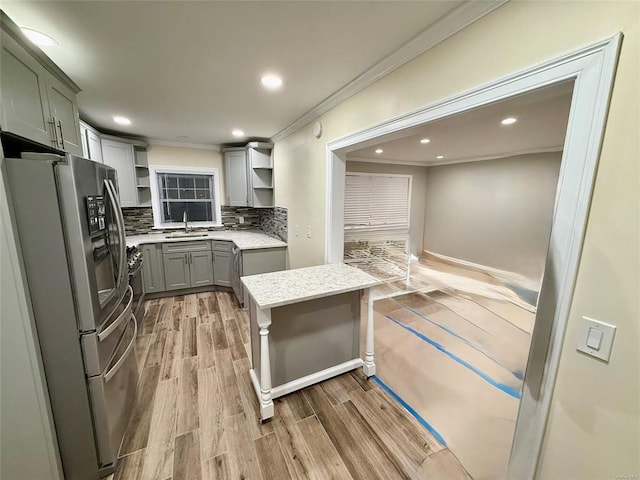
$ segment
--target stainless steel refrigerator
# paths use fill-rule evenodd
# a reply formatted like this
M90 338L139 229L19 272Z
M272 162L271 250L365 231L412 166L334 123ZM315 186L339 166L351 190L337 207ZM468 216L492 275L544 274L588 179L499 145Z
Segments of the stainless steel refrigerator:
M109 167L80 157L43 153L22 153L20 158L5 158L3 164L10 204L17 233L37 331L65 479L94 479L111 473L114 469L119 447L135 400L138 372L135 351L137 324L131 308L133 295L128 285L124 223L118 199L116 171Z

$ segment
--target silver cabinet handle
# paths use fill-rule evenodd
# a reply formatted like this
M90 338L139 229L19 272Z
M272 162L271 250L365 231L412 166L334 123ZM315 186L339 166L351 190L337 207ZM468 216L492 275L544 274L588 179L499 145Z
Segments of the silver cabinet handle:
M63 150L64 148L64 144L63 129L62 124L60 120L58 120L57 125L59 129L60 135L60 145Z
M59 144L57 136L57 131L55 121L55 117L51 117L51 119L47 122L51 129L52 142L54 147L58 148Z

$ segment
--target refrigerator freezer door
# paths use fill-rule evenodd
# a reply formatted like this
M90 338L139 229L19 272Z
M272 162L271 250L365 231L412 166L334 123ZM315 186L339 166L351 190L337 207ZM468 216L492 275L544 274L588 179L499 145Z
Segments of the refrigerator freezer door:
M113 356L123 334L128 325L129 320L132 314L133 298L133 293L131 288L129 287L122 302L117 308L112 316L105 324L101 330L82 335L81 341L84 358L85 369L87 376L91 376L100 375L105 369Z
M123 335L117 351L109 365L102 375L91 377L88 380L92 409L94 413L94 426L100 467L105 468L115 463L120 445L135 401L138 370L135 349L135 342L137 333L136 318L130 315L127 329Z

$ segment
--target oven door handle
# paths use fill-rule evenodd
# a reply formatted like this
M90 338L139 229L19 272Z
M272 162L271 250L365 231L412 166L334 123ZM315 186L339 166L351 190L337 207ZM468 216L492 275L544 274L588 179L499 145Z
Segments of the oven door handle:
M130 285L127 288L127 292L130 296L126 307L117 319L113 322L105 329L98 333L97 337L99 342L101 342L105 339L114 331L118 329L120 325L128 319L128 315L131 315L131 308L133 301L133 291Z
M104 382L108 383L110 380L117 372L122 366L125 362L131 351L134 347L136 342L137 336L137 322L133 314L130 314L128 319L133 322L134 326L134 333L130 343L125 351L112 368L104 374ZM115 349L118 350L118 348Z

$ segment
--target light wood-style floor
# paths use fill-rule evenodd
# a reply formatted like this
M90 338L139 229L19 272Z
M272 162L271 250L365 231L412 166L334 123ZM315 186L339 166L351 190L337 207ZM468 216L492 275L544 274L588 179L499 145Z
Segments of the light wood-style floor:
M412 417L372 380L366 381L359 369L277 400L275 404L275 418L262 425L258 419L258 406L248 373L250 367L248 319L231 294L222 291L150 300L145 306L146 314L140 322L137 352L141 374L135 409L122 445L114 480L249 479L278 480L289 479L408 479L453 480L470 478L452 453L441 445Z

